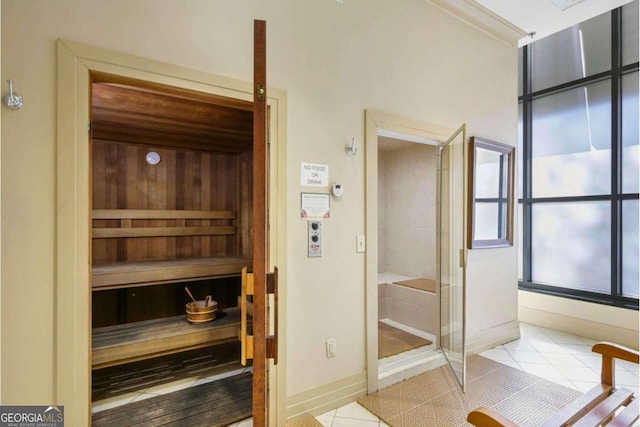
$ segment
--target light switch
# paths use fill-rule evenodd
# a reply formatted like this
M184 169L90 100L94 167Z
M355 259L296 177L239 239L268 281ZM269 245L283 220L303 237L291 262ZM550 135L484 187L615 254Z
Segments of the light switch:
M366 249L365 242L365 235L357 235L356 238L356 252L359 253L364 253Z
M331 338L333 339L328 339L326 342L326 357L329 358L335 357L336 353L336 343L335 339Z

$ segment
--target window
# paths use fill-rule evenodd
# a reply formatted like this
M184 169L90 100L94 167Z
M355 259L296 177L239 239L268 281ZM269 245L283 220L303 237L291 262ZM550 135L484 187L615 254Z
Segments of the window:
M519 55L519 139L518 164L519 186L518 257L520 289L638 309L639 281L639 169L640 158L638 120L639 111L638 86L638 0L521 48Z

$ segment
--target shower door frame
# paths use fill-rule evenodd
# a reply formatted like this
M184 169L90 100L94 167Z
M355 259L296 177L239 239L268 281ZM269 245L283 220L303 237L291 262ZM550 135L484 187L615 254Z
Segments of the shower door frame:
M436 141L440 147L449 140L456 130L398 115L371 110L365 110L365 206L366 210L365 217L366 252L365 257L366 339L366 356L367 394L373 393L379 389L378 370L378 220L378 139L380 131L389 132ZM440 262L438 249L438 288L440 285ZM440 248L440 232L438 229L436 244ZM439 219L439 208L436 215ZM438 188L440 184L438 175Z

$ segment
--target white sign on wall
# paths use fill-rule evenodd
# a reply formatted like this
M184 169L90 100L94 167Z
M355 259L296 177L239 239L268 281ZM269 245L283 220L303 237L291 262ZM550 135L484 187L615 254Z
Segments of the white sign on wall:
M329 183L329 169L328 165L306 163L302 162L301 165L301 186L328 187Z
M330 195L322 193L301 193L301 218L330 218Z

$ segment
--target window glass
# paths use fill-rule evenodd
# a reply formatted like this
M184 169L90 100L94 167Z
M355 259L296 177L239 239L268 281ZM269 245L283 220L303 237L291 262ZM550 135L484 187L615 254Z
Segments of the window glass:
M639 11L638 2L637 0L622 6L622 20L621 29L622 35L621 39L622 47L622 64L625 65L638 62L639 58L639 33L638 29Z
M547 37L531 44L532 54L532 91L536 91L606 71L611 70L611 16L609 12Z
M622 154L622 191L625 193L639 193L639 163L640 159L639 138L639 127L638 123L639 111L639 87L638 80L639 74L636 72L622 76L622 143L623 147Z
M609 202L599 201L597 202L548 203L534 204L532 208L532 280L537 283L609 294L611 290L610 259L611 216Z
M610 81L604 81L536 99L532 103L532 187L533 197L577 196L607 194L611 192L611 124Z
M638 200L624 200L622 210L622 231L623 235L622 240L622 292L624 296L635 297L639 297L639 221L639 204Z
M502 226L500 228L499 215L499 204L494 202L476 202L474 208L474 239L485 240L502 238L506 237ZM504 220L502 223L505 224Z

